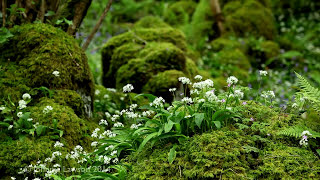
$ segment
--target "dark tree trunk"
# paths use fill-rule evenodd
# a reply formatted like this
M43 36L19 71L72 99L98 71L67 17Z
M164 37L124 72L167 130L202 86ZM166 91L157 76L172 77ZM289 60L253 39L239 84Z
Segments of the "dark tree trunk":
M45 23L49 23L53 25L61 27L64 30L70 35L74 35L82 22L92 1L92 0L1 0L0 7L3 18L1 20L0 26L4 26L9 28L15 25L37 21ZM71 25L68 24L67 21L72 21Z

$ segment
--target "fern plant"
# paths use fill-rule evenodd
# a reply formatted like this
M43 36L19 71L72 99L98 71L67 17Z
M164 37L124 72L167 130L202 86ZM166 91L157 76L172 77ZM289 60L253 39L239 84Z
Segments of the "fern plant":
M307 130L311 133L313 138L320 138L320 132L317 132L305 127L306 126L298 125L296 126L294 126L286 128L278 132L277 134L280 135L291 137L300 138L302 133L302 132Z
M297 96L303 97L303 99L309 101L312 107L319 113L320 113L320 91L319 89L312 86L304 77L297 73L296 74L299 80L298 82L300 87L300 92L297 93Z

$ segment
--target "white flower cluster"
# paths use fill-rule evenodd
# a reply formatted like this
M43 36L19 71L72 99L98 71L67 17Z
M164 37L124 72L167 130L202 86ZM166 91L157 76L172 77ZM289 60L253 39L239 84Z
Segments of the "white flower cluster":
M57 77L61 76L60 75L60 72L58 71L53 71L52 74Z
M96 89L98 90L95 90L95 95L99 95L100 94L100 90Z
M131 104L130 107L130 111L132 111L138 107L138 105L136 104Z
M17 117L21 118L23 116L23 112L18 112L17 115Z
M123 87L123 92L131 92L134 88L132 84L127 84L127 85Z
M139 117L141 116L137 113L131 112L126 112L126 116L129 118L130 118L134 119Z
M228 76L227 82L229 85L233 85L237 83L238 81L238 79L234 76L230 76L229 78Z
M312 136L312 134L308 131L303 131L301 135L302 138L299 142L300 145L307 146L308 144L308 136Z
M53 110L52 106L47 106L43 109L43 113L46 114Z
M176 88L171 88L170 87L169 92L175 92L176 90Z
M266 71L260 70L259 73L261 76L265 76L269 73Z
M99 123L99 125L106 125L107 127L108 123L107 120L101 119Z
M22 98L25 100L31 99L31 98L30 94L26 93L24 94L23 94Z
M142 116L147 117L151 116L154 112L155 111L150 110L148 111L146 111L142 112Z
M161 97L157 97L157 99L156 97L152 103L150 103L150 106L161 107L163 107L163 105L165 102L165 100Z
M96 141L92 142L91 145L92 147L96 147L98 144L98 142Z
M64 144L58 141L56 141L56 144L55 142L54 147L63 147L64 145Z
M213 90L211 91L206 92L206 94L205 95L209 102L216 102L218 99L216 95L215 95Z
M111 119L114 123L118 118L119 120L120 116L116 114L112 116Z
M2 106L1 108L0 106L0 111L2 111L6 109L6 107Z
M184 97L181 101L184 103L188 104L192 104L193 102L192 98L188 97Z
M109 112L105 112L105 114L106 118L110 118L111 116Z
M234 96L240 98L238 99L242 99L244 97L244 93L240 90L235 90L234 92Z
M138 129L140 125L141 126L143 125L139 123L140 124L132 124L130 128L131 129Z
M271 99L275 98L275 95L273 91L263 91L261 95L261 97L266 98L264 99L271 98Z
M117 122L112 126L115 127L124 127L124 126L121 122Z
M107 93L106 95L105 93L104 98L108 99L110 97Z
M197 75L193 78L197 80L202 80L203 77L201 75Z
M185 77L179 77L178 79L181 83L182 81L182 84L192 84L189 78Z
M297 103L293 103L292 106L292 108L297 108L298 106L298 104Z
M19 109L23 109L27 107L26 104L27 106L27 102L24 100L20 100L19 103Z
M209 88L213 87L214 84L212 80L208 79L207 80L199 82L193 84L193 88L196 88L201 90L202 89Z
M97 138L98 136L98 132L101 130L98 128L96 128L93 132L91 136L92 137Z
M190 90L190 92L191 96L193 94L199 95L200 93L197 89L194 89Z

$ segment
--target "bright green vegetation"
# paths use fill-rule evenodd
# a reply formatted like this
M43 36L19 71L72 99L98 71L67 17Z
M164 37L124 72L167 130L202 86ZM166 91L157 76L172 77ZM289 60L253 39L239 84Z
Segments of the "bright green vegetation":
M17 26L0 29L0 164L1 178L34 179L110 179L114 180L137 179L320 179L320 89L320 64L319 13L320 3L309 0L218 0L223 14L215 14L212 0L181 0L177 1L159 0L128 0L114 1L108 14L88 49L85 53L80 45L92 29L108 0L92 1L87 16L74 38L63 31L73 22L64 19L58 27L50 26L56 22L51 11L44 14L55 21L44 23L24 24ZM29 9L18 9L17 20L22 19ZM71 13L60 10L59 17L69 17ZM68 9L75 1L65 1ZM225 31L220 31L218 22L222 23ZM7 11L15 11L13 7L8 7Z

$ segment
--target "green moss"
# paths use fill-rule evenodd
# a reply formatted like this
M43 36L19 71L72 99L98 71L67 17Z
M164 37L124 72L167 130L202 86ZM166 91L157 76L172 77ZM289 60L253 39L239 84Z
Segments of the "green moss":
M145 16L134 24L134 28L166 28L171 27L161 19L159 17L149 16Z
M278 44L272 41L265 41L261 43L262 50L266 59L268 59L278 56L280 52L280 48Z
M125 84L131 83L135 87L134 92L141 92L141 88L148 82L148 80L159 72L172 69L181 70L185 70L185 57L182 51L173 45L169 43L148 43L144 49L140 52L137 59L130 60L127 64L122 66L117 72L116 77L116 86L118 89L122 88Z
M31 116L34 120L35 124L37 122L41 125L43 125L54 128L54 121L57 120L57 129L62 130L63 134L62 138L66 141L66 147L70 148L70 149L79 144L85 147L90 149L90 136L85 136L91 132L96 125L92 122L88 121L89 120L80 119L70 107L61 105L57 103L52 99L45 98L41 98L39 103L36 104L32 107L30 107ZM52 106L53 110L46 114L42 112L46 106Z
M251 66L249 61L248 59L241 50L237 49L233 49L235 50L223 50L217 53L217 62L222 64L235 66L240 68L241 69L248 71L249 70Z
M194 11L195 11L195 7L198 5L196 3L190 0L188 1L179 1L171 4L165 14L165 21L172 25L181 25L185 24L189 22Z
M33 139L35 138L30 139L26 138L22 141L16 140L18 141L9 141L0 143L0 168L1 172L5 174L9 174L13 176L17 176L17 171L27 166L32 162L34 163L39 160L42 159L42 160L48 157L51 157L52 151L50 147L53 147L54 141L49 141L49 137L45 137L45 136L38 139Z
M147 150L135 156L131 156L133 161L132 172L129 177L133 179L212 179L217 179L221 177L223 179L237 179L247 177L250 170L250 165L257 163L253 159L251 154L246 152L243 146L248 145L248 146L253 145L253 141L250 140L250 137L245 136L239 131L214 131L209 133L205 133L201 135L196 135L183 145L180 145L177 149L177 157L173 164L168 164L168 153L171 146L162 146L159 148L151 150Z
M257 175L257 179L316 179L320 178L320 160L310 151L306 149L298 147L278 146L265 152L263 156L261 157L262 163L255 172Z
M86 56L82 49L79 46L76 40L61 30L45 24L27 24L20 26L16 26L10 30L14 36L5 44L0 46L1 55L0 56L0 65L4 67L4 73L0 73L0 98L5 98L10 94L11 99L16 102L20 99L22 94L28 92L33 88L44 86L50 89L54 89L65 90L65 89L78 91L83 96L89 97L93 98L94 88L92 75L89 68ZM52 71L60 71L60 77L53 76Z
M143 49L143 45L147 45L152 42L166 42L174 44L178 48L182 50L186 50L186 45L185 38L182 32L176 29L170 28L159 28L155 29L147 28L142 29L137 29L133 31L122 34L112 38L104 46L102 51L103 73L104 71L103 80L103 84L107 87L114 87L114 83L110 83L107 75L109 71L111 64L112 59L113 56L122 57L130 56L131 53L130 50L135 51L138 46L131 46L134 48L132 49L129 48L129 54L125 50L124 55L114 55L116 49L124 45L132 42L138 45L140 45ZM119 52L121 51L116 51Z
M148 93L150 93L154 95L163 97L166 101L170 101L174 98L173 97L172 93L168 91L170 87L171 88L175 88L179 89L181 85L181 84L178 80L179 77L185 77L184 73L180 71L174 70L168 70L163 72L162 72L151 78L143 88L142 91Z
M188 58L187 57L186 63L186 67L185 74L189 77L191 78L192 76L192 78L199 74L199 70L196 68L194 67L197 67L196 63L190 59Z
M53 97L56 103L61 104L59 105L67 106L73 109L76 115L80 117L84 117L85 116L85 112L84 103L81 96L76 92L71 90L56 90L54 95Z
M228 50L239 49L245 52L246 46L243 40L243 44L242 44L238 41L234 39L229 38L218 38L211 42L211 44L212 50L216 52L223 50Z
M277 34L273 16L271 10L265 7L257 1L252 0L248 0L239 8L234 8L237 10L233 13L226 14L225 26L227 30L232 32L238 36L245 36L249 34L256 36L263 36L267 39L274 39ZM227 9L225 10L230 10L230 6L226 5ZM233 3L235 2L230 2Z

